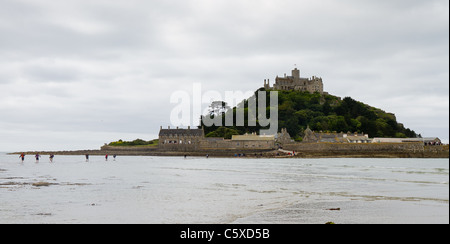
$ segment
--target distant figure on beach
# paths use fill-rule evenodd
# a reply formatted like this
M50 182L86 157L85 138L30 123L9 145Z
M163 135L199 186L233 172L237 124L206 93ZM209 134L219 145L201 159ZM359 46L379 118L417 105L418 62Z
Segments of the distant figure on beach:
M184 159L188 158L187 157L187 155L184 155Z
M206 158L209 158L209 154L208 155L207 153Z
M49 157L51 164L53 161L54 155L52 154L51 153Z
M25 154L23 153L18 157L21 158L23 164L25 158Z
M106 154L105 157L105 161L108 161L108 154Z
M39 158L42 157L38 154L35 155L36 161L37 164L39 162Z
M87 162L89 162L89 154L87 154L85 155L86 161Z
M115 161L117 155L115 153L113 156L113 160Z

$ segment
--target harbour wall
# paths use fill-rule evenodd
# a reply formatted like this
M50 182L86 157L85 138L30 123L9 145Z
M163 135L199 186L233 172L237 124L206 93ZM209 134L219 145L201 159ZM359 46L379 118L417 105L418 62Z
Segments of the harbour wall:
M308 157L346 157L344 156L353 157L383 157L406 158L449 158L449 149L448 145L432 146L424 146L423 143L412 143L301 143L285 144L283 148L286 150L295 151L299 156Z
M397 158L449 158L449 145L429 146L425 146L421 143L370 143L366 144L340 143L294 143L283 145L283 151L272 149L253 149L231 148L212 148L187 151L182 150L178 151L174 150L169 151L160 149L154 146L132 146L130 147L104 146L99 150L58 151L50 151L26 152L27 155L34 155L38 153L42 155L52 154L59 155L83 155L87 154L92 155L113 155L146 156L206 156L204 155L223 157L233 157L237 154L244 154L248 157L282 157L286 156L286 151L290 151L295 152L295 157L311 158L330 157L354 157ZM19 154L22 152L12 153Z

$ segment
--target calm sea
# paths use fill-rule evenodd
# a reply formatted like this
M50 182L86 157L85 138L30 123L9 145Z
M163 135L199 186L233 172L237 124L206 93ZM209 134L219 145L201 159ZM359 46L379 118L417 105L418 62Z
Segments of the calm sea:
M37 164L33 156L27 156L22 164L17 155L0 154L0 223L292 223L325 223L329 221L340 223L449 223L449 159L292 159L196 158L119 156L114 160L111 156L107 162L104 157L91 156L88 163L83 156L56 156L53 163L49 162L48 155L43 155Z

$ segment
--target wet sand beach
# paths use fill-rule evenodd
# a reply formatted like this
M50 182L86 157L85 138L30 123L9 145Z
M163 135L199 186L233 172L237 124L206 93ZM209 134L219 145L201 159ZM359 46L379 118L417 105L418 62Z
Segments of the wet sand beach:
M313 159L291 158L282 159L248 158L162 157L138 156L118 156L116 160L105 161L104 156L91 156L88 163L83 156L56 156L52 164L43 156L39 163L28 156L23 164L16 155L0 154L0 223L186 223L190 224L253 223L321 224L331 221L338 224L369 223L448 223L449 215L448 191L449 167L447 159L403 159L331 158Z

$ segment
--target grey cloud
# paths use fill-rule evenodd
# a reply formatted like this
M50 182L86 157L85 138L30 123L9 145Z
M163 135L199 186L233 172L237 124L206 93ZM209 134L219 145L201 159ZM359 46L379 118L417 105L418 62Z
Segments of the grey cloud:
M27 78L33 81L44 82L68 82L77 81L80 77L80 72L69 67L59 67L55 65L35 65L30 67L26 67L23 72Z
M215 1L143 1L139 0L119 1L56 1L0 0L0 104L1 132L7 124L9 131L29 131L36 126L42 131L54 129L74 136L78 130L103 132L111 136L115 132L132 136L141 133L156 135L160 125L168 125L171 106L168 99L173 91L181 89L191 92L193 82L201 82L204 90L257 90L268 77L273 82L276 75L288 74L296 63L304 76L320 75L324 80L325 90L342 97L351 96L364 102L396 113L398 118L405 118L404 124L417 125L416 132L448 130L448 113L441 117L436 113L427 114L430 120L439 121L431 131L422 124L423 114L407 108L416 107L421 111L434 110L443 111L424 102L435 98L448 100L448 1L438 0L388 1L350 0L338 1L274 0L252 1L223 0ZM31 121L26 114L37 119ZM448 137L448 133L435 136ZM394 96L396 106L392 106ZM448 109L448 101L443 107Z

